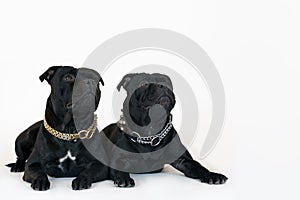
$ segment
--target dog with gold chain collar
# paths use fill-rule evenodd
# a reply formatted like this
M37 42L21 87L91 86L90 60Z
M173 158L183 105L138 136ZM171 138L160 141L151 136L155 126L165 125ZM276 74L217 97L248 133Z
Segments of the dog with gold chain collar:
M90 69L82 68L77 69L69 66L55 66L50 68L39 77L41 81L47 80L51 87L51 93L47 101L45 116L44 120L36 123L20 134L16 140L15 149L18 158L16 162L8 165L12 172L20 172L25 170L23 179L31 184L32 189L41 191L48 190L50 186L48 175L54 177L76 177L72 182L72 189L77 190L86 189L91 187L92 183L108 179L108 168L91 155L83 145L82 140L88 139L92 140L94 135L100 133L97 129L97 117L94 113L98 106L100 100L101 92L99 86L99 82L104 85L102 78L96 71ZM98 153L105 157L104 149L99 145ZM74 88L76 78L76 85Z

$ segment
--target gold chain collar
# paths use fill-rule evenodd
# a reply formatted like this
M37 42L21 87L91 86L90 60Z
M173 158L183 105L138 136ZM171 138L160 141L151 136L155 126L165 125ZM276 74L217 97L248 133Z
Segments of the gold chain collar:
M78 139L88 139L92 138L92 137L95 132L97 128L97 122L98 118L97 115L94 115L94 119L92 124L89 128L85 130L81 130L80 132L72 134L68 133L63 133L58 131L54 129L47 123L46 118L45 116L43 121L45 129L51 134L56 137L60 139L68 141Z

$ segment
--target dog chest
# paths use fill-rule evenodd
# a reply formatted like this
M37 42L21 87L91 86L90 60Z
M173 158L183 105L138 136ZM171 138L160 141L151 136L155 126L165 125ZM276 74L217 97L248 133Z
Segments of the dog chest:
M63 172L64 172L68 171L72 169L72 166L76 165L75 160L76 162L76 156L73 156L70 150L68 150L65 156L62 157L58 159L58 168Z
M76 156L72 156L71 152L69 151L71 150L68 150L66 155L65 156L60 158L59 161L59 163L63 163L65 160L69 158L70 160L75 161L76 160Z

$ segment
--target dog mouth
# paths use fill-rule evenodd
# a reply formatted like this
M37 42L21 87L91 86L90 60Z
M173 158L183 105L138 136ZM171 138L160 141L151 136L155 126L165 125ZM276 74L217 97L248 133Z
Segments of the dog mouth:
M159 100L159 104L163 106L167 106L171 104L171 99L168 97L161 97Z

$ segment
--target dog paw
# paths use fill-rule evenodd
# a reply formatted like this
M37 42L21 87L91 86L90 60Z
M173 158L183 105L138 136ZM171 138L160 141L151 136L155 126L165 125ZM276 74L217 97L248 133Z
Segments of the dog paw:
M124 187L122 188L128 187L126 188L130 187L134 187L135 185L135 183L133 179L129 177L119 177L114 180L114 185L118 187Z
M85 177L78 177L72 181L72 189L74 190L78 190L89 189L92 185L92 181Z
M49 189L50 187L50 183L48 179L49 178L42 177L44 178L38 178L33 180L31 186L34 190L41 191L45 191Z
M5 165L8 167L10 167L10 171L13 172L23 172L25 169L25 161L19 160L17 160L16 163L12 163Z
M200 181L204 183L212 184L216 185L220 184L224 184L227 180L228 178L225 176L221 174L212 172L210 172L200 177Z

